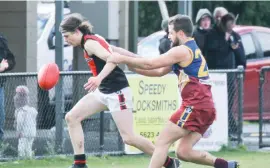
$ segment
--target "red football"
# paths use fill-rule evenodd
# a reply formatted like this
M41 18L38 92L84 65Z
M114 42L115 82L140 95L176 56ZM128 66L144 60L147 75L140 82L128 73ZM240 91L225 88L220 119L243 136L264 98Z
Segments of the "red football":
M41 89L48 90L52 88L58 83L59 77L59 69L56 63L50 63L45 65L39 70L38 75L38 83Z

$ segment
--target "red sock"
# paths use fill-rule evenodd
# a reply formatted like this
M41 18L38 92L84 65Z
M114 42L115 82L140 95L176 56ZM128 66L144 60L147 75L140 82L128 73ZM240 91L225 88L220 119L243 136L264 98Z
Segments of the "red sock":
M166 168L171 166L173 162L173 161L168 155L166 159L166 160L163 166Z
M228 162L226 160L219 158L218 157L215 161L214 166L216 168L228 168Z

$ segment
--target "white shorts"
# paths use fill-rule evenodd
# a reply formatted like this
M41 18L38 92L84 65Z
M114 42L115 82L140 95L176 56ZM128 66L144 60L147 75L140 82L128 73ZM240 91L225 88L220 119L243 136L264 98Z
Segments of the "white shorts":
M105 94L101 92L97 89L93 93L98 99L101 103L108 107L109 111L112 112L119 111L127 109L132 109L133 107L132 96L132 92L130 88L131 87L126 87L119 91L109 94Z

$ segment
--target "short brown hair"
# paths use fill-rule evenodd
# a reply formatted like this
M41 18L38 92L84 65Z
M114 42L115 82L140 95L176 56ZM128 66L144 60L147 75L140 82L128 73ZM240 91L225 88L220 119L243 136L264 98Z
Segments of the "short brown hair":
M175 18L177 17L181 17L181 14L176 14L178 15L175 15L169 18L168 23L168 24L172 24Z
M185 15L181 15L180 14L173 16L170 20L169 24L174 26L174 30L177 32L181 30L184 32L187 37L192 37L193 33L193 24L189 16Z

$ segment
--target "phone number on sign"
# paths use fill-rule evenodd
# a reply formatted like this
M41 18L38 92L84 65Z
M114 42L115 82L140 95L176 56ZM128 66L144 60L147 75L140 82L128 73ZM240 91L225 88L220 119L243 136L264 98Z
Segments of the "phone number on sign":
M158 136L159 136L159 132L140 132L140 135L145 137L148 138L154 138Z

